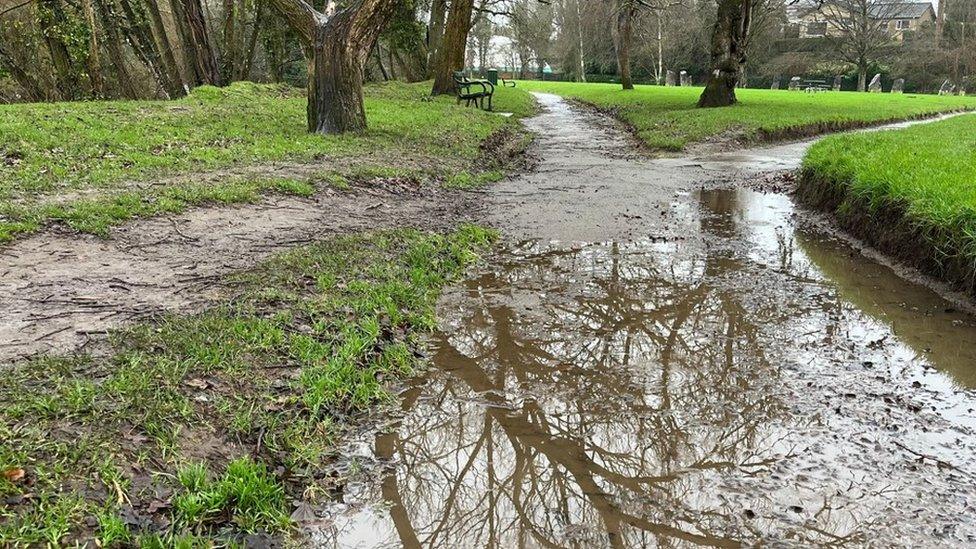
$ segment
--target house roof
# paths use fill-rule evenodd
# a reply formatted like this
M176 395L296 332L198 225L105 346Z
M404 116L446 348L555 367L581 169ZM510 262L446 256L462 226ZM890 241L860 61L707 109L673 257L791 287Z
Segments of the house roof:
M870 16L875 19L917 19L923 16L933 6L928 2L881 2L870 5Z

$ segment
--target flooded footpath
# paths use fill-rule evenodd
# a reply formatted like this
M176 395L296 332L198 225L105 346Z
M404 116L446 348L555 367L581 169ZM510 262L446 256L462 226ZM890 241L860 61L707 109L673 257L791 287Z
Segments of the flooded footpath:
M539 95L545 112L527 123L537 134L538 169L492 188L486 222L501 229L504 245L475 274L443 297L431 370L403 389L399 413L380 430L351 441L341 472L348 480L328 514L305 522L317 547L521 547L848 546L964 547L976 541L976 320L928 288L908 281L832 236L810 228L787 195L750 191L734 183L797 166L807 143L722 154L707 151L682 158L647 159L633 153L629 136L553 96Z

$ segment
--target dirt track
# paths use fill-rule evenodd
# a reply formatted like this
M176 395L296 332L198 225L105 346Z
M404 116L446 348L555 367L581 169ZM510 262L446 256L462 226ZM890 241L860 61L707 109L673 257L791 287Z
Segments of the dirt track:
M325 190L313 199L274 196L254 205L195 209L181 216L135 221L113 231L111 239L45 232L0 249L0 363L42 352L67 353L102 339L105 332L128 321L168 312L193 310L213 298L220 275L251 266L272 253L340 233L398 226L437 228L453 225L475 208L473 194L444 192L432 186L423 188L389 185L383 187L357 186L350 192Z

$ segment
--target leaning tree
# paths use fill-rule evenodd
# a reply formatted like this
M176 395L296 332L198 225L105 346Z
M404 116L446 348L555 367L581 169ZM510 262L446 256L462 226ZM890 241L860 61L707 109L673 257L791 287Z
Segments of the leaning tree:
M706 86L699 99L698 107L715 107L732 105L737 101L735 90L746 61L746 49L752 18L753 0L717 0L717 16L711 40L711 70Z
M395 11L396 0L356 0L341 8L336 8L334 3L327 2L327 12L320 12L304 0L270 0L275 8L284 16L303 42L308 56L308 128L310 132L329 134L366 130L366 121L363 100L363 66L379 35Z

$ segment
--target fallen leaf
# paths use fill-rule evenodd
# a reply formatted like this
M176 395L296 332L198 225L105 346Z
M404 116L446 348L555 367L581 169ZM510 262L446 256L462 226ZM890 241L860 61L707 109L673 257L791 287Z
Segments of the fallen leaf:
M12 482L17 482L21 480L25 477L26 473L24 469L20 468L11 468L3 471L2 475L7 481Z

